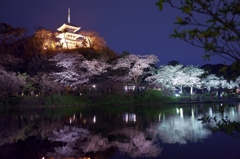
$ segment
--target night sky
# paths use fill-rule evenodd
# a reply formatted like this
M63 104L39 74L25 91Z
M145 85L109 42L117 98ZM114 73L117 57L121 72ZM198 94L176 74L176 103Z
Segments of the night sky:
M173 31L176 26L174 24L176 17L180 12L168 6L164 6L163 11L159 11L158 6L154 5L158 0L0 0L0 22L4 22L15 27L22 27L28 30L27 34L31 36L36 28L41 27L54 32L64 23L67 23L67 18L68 8L71 8L71 23L75 25L80 26L83 31L93 30L99 33L104 38L107 43L107 46L119 54L123 51L127 51L133 54L147 55L152 54L158 56L161 65L167 64L170 60L177 60L180 64L189 65L191 64L200 66L206 64L229 63L229 62L216 56L217 57L212 57L211 61L204 61L202 57L204 50L192 46L178 39L169 38L169 36Z

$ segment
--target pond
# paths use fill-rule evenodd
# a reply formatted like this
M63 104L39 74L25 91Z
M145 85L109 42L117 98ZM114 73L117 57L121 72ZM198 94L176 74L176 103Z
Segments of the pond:
M0 158L17 159L65 159L69 158L74 159L130 159L135 158L158 159L172 159L176 158L193 159L207 158L218 159L233 159L240 158L240 139L220 131L212 131L209 126L201 123L198 119L204 115L215 116L219 119L227 117L232 121L240 121L240 103L214 103L210 104L174 105L156 106L128 106L118 107L114 106L88 107L79 107L26 109L0 108L0 120Z

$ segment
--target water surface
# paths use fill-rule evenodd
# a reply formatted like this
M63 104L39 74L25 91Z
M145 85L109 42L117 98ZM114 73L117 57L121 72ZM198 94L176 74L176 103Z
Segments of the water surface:
M118 107L114 106L110 107L99 107L81 108L77 107L59 108L29 109L21 109L1 108L0 125L0 158L20 159L22 158L26 159L69 158L114 159L127 158L143 158L150 159L154 158L165 159L183 158L186 159L191 158L198 159L202 158L235 159L240 158L240 139L220 131L213 131L206 125L197 120L204 115L215 116L219 119L227 117L232 121L240 121L240 103L219 103L217 104L174 105L158 106L151 106Z

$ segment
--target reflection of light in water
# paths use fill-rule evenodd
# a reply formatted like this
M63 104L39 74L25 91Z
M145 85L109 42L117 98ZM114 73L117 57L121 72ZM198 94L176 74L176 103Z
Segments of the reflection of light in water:
M186 117L186 115L184 119L178 117L178 116L174 116L170 118L169 118L160 124L159 123L158 127L155 127L155 133L158 132L158 135L164 143L173 143L186 144L188 140L189 141L196 142L200 139L200 140L209 136L210 134L211 136L211 131L204 128L201 122L200 122L196 119L193 120L192 117Z
M194 111L193 107L191 110L192 118L193 120L195 118Z
M136 122L136 116L137 115L133 114L133 121Z
M94 115L93 119L93 123L96 123L96 116Z
M183 118L183 110L184 109L180 108L180 117Z
M179 110L180 109L176 108L176 113L179 114Z
M212 108L210 106L209 111L209 116L212 117L213 115Z
M232 116L236 115L233 113L235 112L234 107L232 107L230 108Z
M126 113L124 114L125 118L125 122L128 123L128 114Z
M86 124L86 118L84 118L83 121L84 124Z
M136 120L136 114L132 114L134 113L130 114L126 113L124 115L124 120L126 123L130 122L134 122L135 124Z
M159 123L161 120L161 112L159 115Z

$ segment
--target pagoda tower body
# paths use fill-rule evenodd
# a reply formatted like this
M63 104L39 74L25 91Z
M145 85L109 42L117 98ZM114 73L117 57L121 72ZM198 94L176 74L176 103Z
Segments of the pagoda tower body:
M80 47L82 47L82 43L84 38L85 37L81 35L76 33L78 31L82 28L71 24L70 21L70 7L68 10L68 22L66 25L65 22L62 26L57 29L59 32L59 33L56 37L60 39L60 44L63 48L68 49L72 49Z

